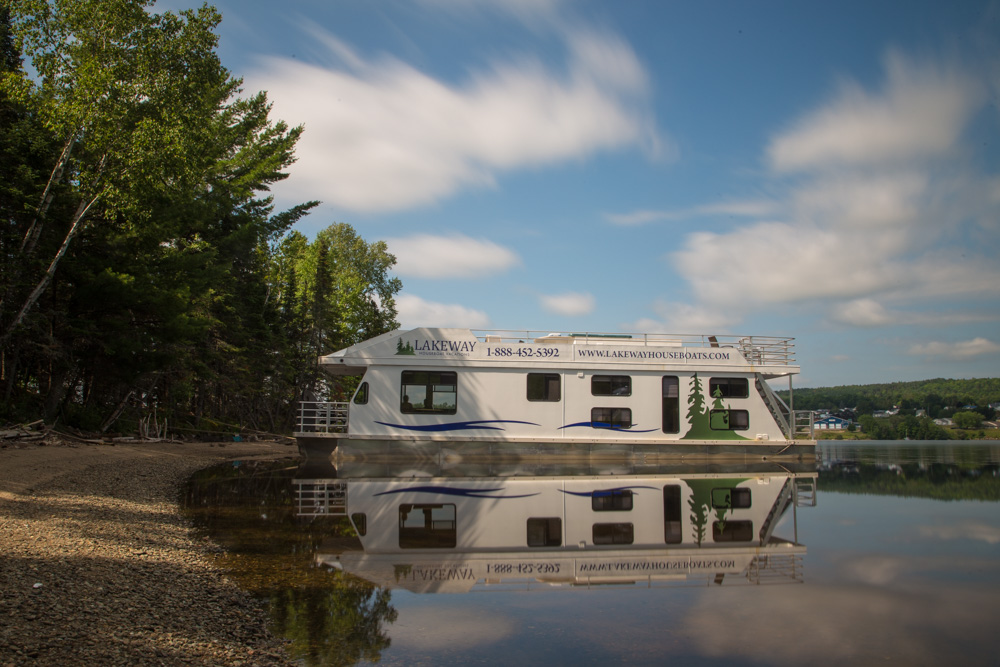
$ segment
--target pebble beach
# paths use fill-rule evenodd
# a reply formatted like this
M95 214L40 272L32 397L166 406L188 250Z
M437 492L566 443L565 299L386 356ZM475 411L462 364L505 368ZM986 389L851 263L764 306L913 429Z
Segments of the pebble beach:
M281 639L269 634L265 610L211 563L217 546L194 532L179 510L178 497L182 485L193 472L223 460L294 456L295 446L270 442L220 443L146 443L102 445L49 442L43 444L9 445L0 448L0 666L41 665L292 665Z

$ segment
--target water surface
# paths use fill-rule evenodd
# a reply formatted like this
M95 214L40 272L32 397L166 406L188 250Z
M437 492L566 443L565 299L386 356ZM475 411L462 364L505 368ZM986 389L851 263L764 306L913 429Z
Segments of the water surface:
M597 664L602 663L728 665L821 663L996 664L995 620L1000 612L1000 443L823 443L818 451L816 493L810 498L808 468L786 473L780 469L576 470L481 466L473 476L468 470L354 466L331 472L301 469L295 460L217 466L194 477L184 501L195 520L228 551L217 558L244 586L267 600L276 631L290 638L292 653L306 665L390 664ZM516 506L515 490L530 490L539 513L553 493L561 493L567 507L582 495L572 490L615 480L618 501L632 506L594 516L633 523L635 544L660 541L648 547L585 544L577 553L550 547L510 549L495 546L470 556L451 557L448 542L421 546L419 539L440 539L442 531L426 533L417 525L415 548L403 555L365 553L346 517L314 516L316 503L297 492L323 478L330 485L324 499L334 501L333 484L346 484L348 497L396 498L389 504L367 506L365 545L400 545L396 532L378 542L377 533L396 530L429 503L396 513L412 488L439 486L433 512L455 505L462 525L464 495L499 494L480 515L483 545L504 542L501 505ZM681 485L688 500L703 498L711 507L701 514L701 543L693 543L693 503L681 504L683 543L670 543L664 487ZM753 508L719 510L720 495L710 487L751 488ZM738 569L756 553L791 557L738 574L712 572L713 568ZM641 516L651 496L660 504L651 533ZM452 517L427 512L427 527L444 526L445 541ZM537 478L555 480L553 489L518 486L515 482ZM514 517L512 534L524 534L521 517ZM751 523L752 535L726 532ZM759 510L774 499L774 519ZM586 511L604 501L585 496ZM566 509L564 535L576 517ZM633 570L622 578L609 575L622 567ZM741 493L724 500L739 508ZM396 487L376 487L391 478ZM458 581L472 572L475 582Z

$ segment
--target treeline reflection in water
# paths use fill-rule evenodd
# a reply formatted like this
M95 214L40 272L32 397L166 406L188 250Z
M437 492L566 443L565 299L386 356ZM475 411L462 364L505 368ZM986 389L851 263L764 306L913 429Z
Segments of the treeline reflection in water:
M840 628L841 640L819 641L823 655L836 659L933 661L962 655L972 665L989 653L989 640L979 638L978 618L919 616L919 633L905 646L891 618L858 612L873 593L883 608L905 616L918 609L913 591L922 591L932 607L961 594L947 565L930 579L948 583L931 590L925 580L881 582L888 561L899 572L927 571L932 543L965 550L948 559L952 566L972 557L980 586L989 589L1000 577L995 560L981 560L1000 544L1000 520L983 519L980 509L1000 499L1000 448L993 444L955 445L900 443L821 445L815 463L692 464L656 465L490 461L446 466L434 461L353 461L334 465L294 460L227 463L193 476L182 501L194 522L225 550L215 557L243 587L267 601L275 632L288 638L291 654L305 665L391 664L487 662L500 651L522 663L571 660L585 665L612 660L659 665L667 656L687 663L792 664L809 656L800 649L746 650L767 645L760 621L766 617L780 636L817 627ZM937 520L952 527L932 539L933 530L915 524L941 512L921 505L904 521L894 508L893 530L906 530L909 521L926 545L881 546L877 534L883 497L954 507ZM976 527L968 549L953 536L966 518ZM481 596L481 592L534 591L530 602L514 597ZM582 604L557 593L568 590L584 591ZM470 592L460 597L413 595L428 592ZM599 617L606 633L585 632ZM855 611L843 597L851 590L858 600ZM760 588L765 582L800 585Z
M382 650L390 644L384 628L396 619L390 592L363 580L315 564L314 557L320 544L340 541L347 547L361 547L346 517L325 517L319 520L298 518L294 478L299 467L298 460L252 461L221 464L196 473L189 482L181 503L194 524L224 550L213 557L246 590L266 601L274 632L290 641L289 652L307 665L351 665L361 661L377 662Z

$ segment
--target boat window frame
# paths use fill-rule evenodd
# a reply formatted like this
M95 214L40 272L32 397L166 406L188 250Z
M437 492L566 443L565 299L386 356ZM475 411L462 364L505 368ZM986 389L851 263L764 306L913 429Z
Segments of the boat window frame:
M722 521L714 521L712 528L712 536L713 542L722 543L730 542L743 543L754 541L753 521L749 520L724 520Z
M716 487L711 490L711 500L713 509L748 509L752 507L752 493L751 489L744 487ZM717 493L725 493L726 502L722 502Z
M664 525L664 542L668 544L680 544L683 540L682 529L683 525L682 492L680 484L670 484L663 487Z
M663 375L661 382L661 398L662 418L661 429L663 433L676 434L680 432L680 377L677 375ZM676 396L668 396L668 384L672 386L673 392Z
M749 379L745 377L709 377L709 395L713 398L749 398ZM721 393L716 397L716 389Z
M607 523L595 523L592 527L592 543L595 545L629 545L634 544L634 524L630 522L609 522Z
M458 374L454 371L428 370L402 370L400 377L400 411L404 414L421 414L425 415L440 414L453 415L457 413L458 391ZM424 404L426 404L429 396L431 407L418 408L411 402L407 387L422 387L424 391ZM450 394L454 395L450 407L440 408L433 407L435 394ZM418 382L421 375L426 376L424 382ZM436 388L453 387L452 391ZM409 376L410 382L406 381Z
M537 402L561 402L561 375L558 373L528 373L526 377L526 397L528 401ZM533 396L532 387L532 383L533 377L538 383L538 378L541 378L541 396Z
M592 396L621 396L626 397L632 395L632 377L628 375L613 375L599 374L591 376L591 392ZM597 391L595 384L603 384L607 383L608 387L607 391Z
M526 545L531 548L558 547L562 546L562 517L529 517L526 522Z
M711 430L720 431L744 431L749 430L749 411L744 409L727 409L711 409L709 417L709 423ZM715 426L717 422L716 415L723 413L727 414L722 419L726 426L720 427ZM743 421L734 423L734 415L742 416Z
M455 548L457 544L457 508L455 503L403 503L398 506L398 543L400 549L428 549ZM417 510L423 511L424 517L424 526L408 526L404 525L410 513ZM442 519L434 520L433 509L450 509L451 515L450 519ZM435 526L439 523L445 523L450 525ZM426 510L430 510L429 515Z
M614 430L626 430L631 428L633 423L632 418L632 410L628 407L591 407L591 419L590 423L592 428ZM611 414L608 419L599 419L596 411L607 411ZM627 422L620 419L615 419L615 414L622 415L627 415Z
M367 405L369 398L369 386L368 382L362 382L355 393L353 400L353 403L357 405Z
M634 502L633 499L634 494L632 490L628 489L600 489L592 491L591 496L592 511L597 512L628 511L632 511Z

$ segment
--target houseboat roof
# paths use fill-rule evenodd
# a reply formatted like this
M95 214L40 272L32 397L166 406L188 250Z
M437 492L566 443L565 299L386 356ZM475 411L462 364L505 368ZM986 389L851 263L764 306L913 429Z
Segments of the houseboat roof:
M326 371L335 375L361 375L372 365L444 365L448 366L554 368L564 365L578 367L648 369L689 367L696 369L705 367L732 372L755 372L767 377L789 376L800 372L794 357L794 339L789 337L733 335L698 335L647 333L558 332L523 330L482 330L420 327L408 330L394 330L322 357L319 361Z

